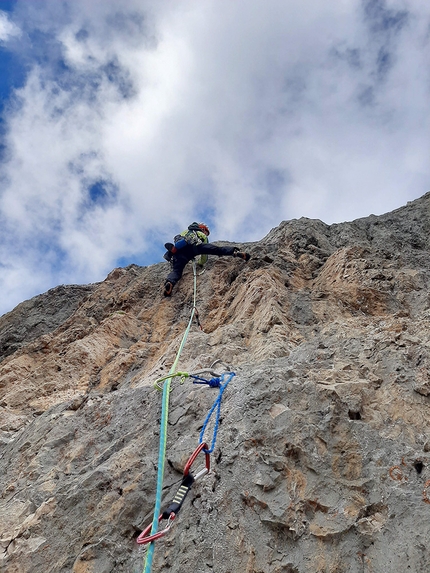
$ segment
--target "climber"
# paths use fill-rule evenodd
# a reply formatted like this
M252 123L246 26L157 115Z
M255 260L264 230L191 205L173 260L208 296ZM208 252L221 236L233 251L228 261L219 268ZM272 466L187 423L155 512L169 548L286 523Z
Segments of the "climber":
M181 277L186 264L196 256L200 255L198 263L201 267L206 263L208 255L225 256L231 256L239 258L247 262L250 258L250 254L244 252L240 252L238 247L219 247L208 242L208 237L210 233L209 228L203 223L198 223L194 222L184 231L179 235L174 236L175 244L169 243L164 244L167 251L164 256L166 260L172 263L172 269L166 278L164 286L164 296L171 296L174 285L179 281Z

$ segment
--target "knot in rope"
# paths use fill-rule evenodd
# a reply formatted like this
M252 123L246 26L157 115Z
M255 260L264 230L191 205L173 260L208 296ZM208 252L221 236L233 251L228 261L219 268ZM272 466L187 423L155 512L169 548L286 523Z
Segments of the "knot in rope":
M208 386L213 388L220 387L222 382L222 378L220 377L215 377L209 380L206 379L198 376L190 374L189 377L193 379L193 383L196 384L207 384Z

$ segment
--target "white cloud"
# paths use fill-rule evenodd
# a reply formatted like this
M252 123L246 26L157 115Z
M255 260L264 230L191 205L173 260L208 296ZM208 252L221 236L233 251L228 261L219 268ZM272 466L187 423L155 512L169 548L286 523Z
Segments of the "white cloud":
M12 37L19 36L21 33L19 27L14 24L14 23L10 21L6 12L0 10L0 42L4 42L8 41Z
M6 110L6 157L0 175L6 183L0 197L0 218L4 221L2 261L6 266L2 276L4 309L19 301L14 293L24 297L62 282L100 281L121 256L152 262L162 255L162 243L191 220L204 218L213 226L212 238L242 241L259 239L282 220L303 216L319 218L329 223L390 211L429 190L429 77L427 61L430 8L425 2L387 0L324 2L309 2L305 12L301 0L271 0L263 5L260 0L152 1L129 0L125 5L109 0L39 0L37 5L20 0L7 24L23 32L20 46L30 71L26 83ZM33 277L27 288L20 283L25 272ZM160 253L151 251L159 241Z

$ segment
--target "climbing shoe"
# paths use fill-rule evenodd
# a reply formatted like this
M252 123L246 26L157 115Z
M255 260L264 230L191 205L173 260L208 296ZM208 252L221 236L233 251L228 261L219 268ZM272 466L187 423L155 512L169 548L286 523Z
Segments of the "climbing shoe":
M164 245L167 250L168 251L173 254L175 254L177 251L177 249L174 244L170 243L167 243Z
M169 281L166 281L164 287L164 296L169 297L171 296L173 288L173 284Z
M245 261L249 261L251 257L250 256L248 253L237 251L238 252L234 252L233 256L239 258L243 259Z

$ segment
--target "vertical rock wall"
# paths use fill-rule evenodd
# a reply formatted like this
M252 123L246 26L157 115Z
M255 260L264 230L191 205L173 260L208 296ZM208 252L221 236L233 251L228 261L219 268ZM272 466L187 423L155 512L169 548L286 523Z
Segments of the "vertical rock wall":
M331 226L307 218L284 222L259 242L244 246L253 256L249 264L232 258L212 259L199 281L197 305L204 331L193 327L178 367L193 373L220 358L237 372L223 395L221 420L211 473L194 484L169 534L156 543L153 571L235 573L350 573L427 572L430 568L428 541L430 535L429 336L430 303L429 294L430 194L389 214ZM192 275L188 271L170 299L162 297L160 287L168 268L165 262L151 267L116 269L102 283L81 287L60 287L21 305L0 319L0 569L12 573L73 572L77 573L142 572L145 550L134 539L152 519L159 439L160 395L152 384L171 367L192 307ZM200 429L218 390L175 381L171 392L164 502L170 502L179 486L184 465L198 443Z

